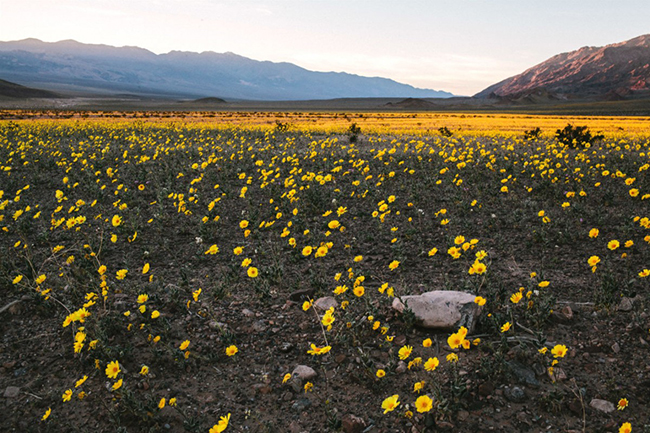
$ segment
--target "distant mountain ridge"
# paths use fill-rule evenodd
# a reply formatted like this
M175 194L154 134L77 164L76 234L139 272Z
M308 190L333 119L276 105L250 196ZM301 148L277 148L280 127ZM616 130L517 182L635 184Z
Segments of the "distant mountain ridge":
M0 43L0 79L58 92L68 91L95 94L131 93L140 95L188 98L216 97L234 99L267 100L297 100L365 97L404 97L425 98L454 96L448 92L417 88L385 78L360 76L346 73L324 72L313 72L290 63L278 63L254 60L231 53L173 51L158 55L140 47L114 47L106 45L84 44L71 40L49 43L34 38Z
M603 100L617 100L630 96L650 94L650 35L643 35L624 42L608 45L604 47L584 47L572 52L558 54L520 74L497 83L473 96L477 98L520 99L532 99L542 97L552 99L579 98L591 98Z
M0 97L25 99L26 98L57 98L61 96L53 92L37 89L27 87L0 79Z

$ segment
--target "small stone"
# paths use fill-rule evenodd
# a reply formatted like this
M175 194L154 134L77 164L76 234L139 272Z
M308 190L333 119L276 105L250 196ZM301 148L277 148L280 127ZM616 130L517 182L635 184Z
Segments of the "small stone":
M285 342L280 345L279 350L284 353L290 352L295 346L293 343L289 342Z
M292 409L299 412L302 412L310 407L311 407L312 403L309 399L303 398L298 400L292 405Z
M20 388L18 387L12 386L8 386L5 390L3 396L6 398L13 398L17 397L20 393Z
M506 388L504 392L505 398L514 403L521 403L526 400L526 395L523 389L516 386L511 388Z
M264 320L257 320L259 321L255 321L252 326L253 331L258 332L264 332L267 328L266 321Z
M582 405L579 399L574 398L570 403L569 401L568 407L570 411L577 415L581 415L582 413Z
M619 353L620 351L620 347L618 343L616 342L614 342L611 347L612 351L615 353Z
M339 364L343 363L346 359L346 355L344 354L338 354L337 356L336 354L335 361L338 365Z
M342 419L342 428L345 433L362 433L367 426L366 422L363 419L351 414L346 414Z
M334 297L328 296L327 297L323 297L319 298L314 302L314 306L320 309L325 311L331 309L329 308L334 308L338 307L338 303Z
M310 380L316 377L317 376L317 372L312 368L308 366L304 365L299 365L292 371L292 376L294 376L298 377L303 380Z
M548 370L548 375L551 380L554 381L563 381L567 379L567 375L563 369L558 367L554 367L552 373Z
M538 363L534 363L532 366L532 367L534 371L537 376L542 376L547 370L542 364Z
M292 376L288 382L287 383L295 393L299 393L303 392L303 382L301 378L297 376Z
M417 321L417 324L425 328L442 329L457 329L461 326L467 327L469 333L471 333L482 310L480 306L474 302L475 295L469 293L456 291L431 291L426 292L421 295L409 295L401 297L408 307L414 314ZM399 298L394 298L392 307L401 313L405 310L405 306Z
M255 391L261 394L267 394L271 393L272 389L266 384L260 383L256 384L254 384L253 387L254 391Z
M301 433L302 431L302 429L299 423L295 421L292 421L289 425L289 432L292 433Z
M436 423L437 430L438 429L442 431L453 431L455 427L453 423L442 421L440 421Z
M470 415L468 411L466 411L462 410L458 412L457 415L458 420L462 422L468 419Z
M589 405L593 408L597 410L605 413L609 413L613 412L617 409L616 408L614 404L606 400L598 399L592 399Z
M402 374L406 372L407 368L407 364L403 361L399 361L397 367L396 366L396 371L398 374Z
M535 372L531 369L524 365L516 361L510 361L505 363L510 369L511 373L517 378L520 383L530 386L535 387L539 387L540 385L539 381L536 378Z
M210 321L208 325L210 329L214 330L219 329L219 330L227 328L227 324L213 320L211 321Z
M478 391L481 396L486 397L491 395L494 390L494 385L490 382L486 382L479 385Z
M516 417L519 422L526 425L531 426L532 424L529 414L525 413L527 412L522 411L517 414Z
M314 295L315 291L316 290L312 288L310 289L304 289L295 291L290 294L289 297L290 300L296 302L309 301Z
M289 401L293 399L293 394L291 392L287 391L282 396L282 400L285 401Z
M255 313L249 309L243 309L242 312L243 315L247 317L254 317L255 315Z
M573 318L573 312L570 306L567 305L561 309L553 312L552 315L552 319L556 322L562 324L567 324L571 322Z
M627 297L623 297L618 307L618 310L624 312L628 312L632 310L633 308L633 301L631 298Z
M23 309L23 305L20 303L15 303L8 308L8 312L13 315L19 315L22 313Z
M170 424L166 424L168 423L164 424L164 428L168 430L172 428L171 427Z

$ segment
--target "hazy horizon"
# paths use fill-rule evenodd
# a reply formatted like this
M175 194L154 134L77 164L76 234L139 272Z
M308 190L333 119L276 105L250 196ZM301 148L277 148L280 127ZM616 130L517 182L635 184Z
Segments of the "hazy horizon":
M71 39L84 43L140 47L158 54L176 50L199 52L231 52L257 60L293 63L308 70L344 72L365 76L379 76L417 87L448 91L458 95L472 95L497 82L514 75L557 54L588 46L600 46L623 41L650 32L650 2L636 0L612 2L608 1L573 1L568 3L554 0L531 4L527 2L470 0L453 2L413 0L396 4L387 0L328 1L310 0L251 0L229 1L191 0L182 2L167 0L142 1L104 0L65 0L55 3L42 0L26 0L19 2L0 0L0 40L6 41L34 38L49 42Z

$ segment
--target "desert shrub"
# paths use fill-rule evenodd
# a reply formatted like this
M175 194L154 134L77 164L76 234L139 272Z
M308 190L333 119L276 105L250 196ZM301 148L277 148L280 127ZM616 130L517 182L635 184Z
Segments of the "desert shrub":
M437 130L441 133L440 134L446 137L451 137L453 134L452 130L451 132L447 127L442 127Z
M602 134L598 134L594 135L589 131L587 126L574 126L571 124L567 124L562 130L558 129L556 132L556 137L559 142L574 148L582 147L593 144L594 141L603 139L604 138Z
M542 130L538 127L535 128L530 130L525 131L524 134L524 139L529 140L533 140L538 139L541 135Z
M284 132L288 131L291 126L292 125L288 122L282 122L278 120L276 120L276 124L275 129L277 132Z
M352 123L348 129L347 131L348 133L350 143L356 143L358 139L358 135L361 133L361 129L356 123Z

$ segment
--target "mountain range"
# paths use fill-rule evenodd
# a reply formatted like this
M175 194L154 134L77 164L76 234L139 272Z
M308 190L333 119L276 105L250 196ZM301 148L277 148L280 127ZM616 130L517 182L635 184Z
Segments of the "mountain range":
M470 98L453 98L448 92L417 88L385 78L367 77L344 73L310 71L293 64L254 60L231 53L173 51L165 54L157 54L141 48L86 44L70 40L49 43L34 39L0 43L0 96L15 98L51 98L63 96L97 96L180 99L200 99L203 105L213 105L238 100L276 101L331 100L338 98L402 98L386 103L381 108L421 110L440 109L466 101L483 106L559 104L568 101L591 101L650 100L650 35L643 35L630 40L601 47L584 47L577 50L556 55L522 73L490 86Z
M507 100L520 100L530 102L549 100L578 99L611 100L640 97L650 97L650 35L643 35L624 42L608 45L604 47L584 47L577 50L556 55L518 75L509 78L493 85L478 93L473 97Z
M310 71L290 63L278 63L254 60L231 53L173 51L165 54L157 54L138 47L117 47L81 43L71 40L49 43L34 38L0 43L0 78L22 85L63 93L98 95L133 94L141 96L176 98L192 98L213 97L248 100L298 100L361 97L393 97L442 98L454 96L448 92L417 88L385 78L367 77L344 73Z

